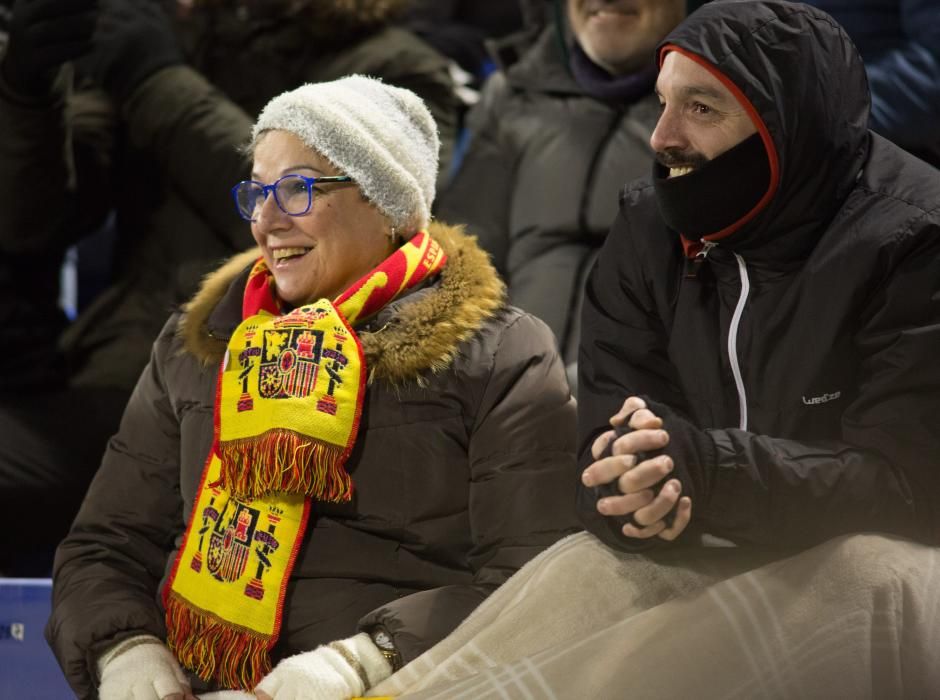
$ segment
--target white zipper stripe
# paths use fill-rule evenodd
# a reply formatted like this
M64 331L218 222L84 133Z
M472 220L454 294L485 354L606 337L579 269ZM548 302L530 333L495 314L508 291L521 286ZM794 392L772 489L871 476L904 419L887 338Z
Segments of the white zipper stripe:
M731 321L728 337L728 351L732 372L735 380L739 401L740 422L739 426L741 430L747 430L747 405L745 389L737 354L737 338L740 321L749 294L750 284L745 262L742 257L735 253L741 278L741 293Z

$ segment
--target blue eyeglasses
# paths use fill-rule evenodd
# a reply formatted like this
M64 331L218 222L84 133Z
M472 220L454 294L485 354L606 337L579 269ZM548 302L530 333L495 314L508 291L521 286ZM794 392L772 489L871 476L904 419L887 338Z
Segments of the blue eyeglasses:
M319 184L330 183L353 182L352 178L347 176L308 177L297 174L289 174L268 185L257 181L249 180L240 182L231 189L239 215L244 219L251 222L257 221L261 206L272 192L277 205L282 211L291 216L300 216L309 212L313 201L315 186Z

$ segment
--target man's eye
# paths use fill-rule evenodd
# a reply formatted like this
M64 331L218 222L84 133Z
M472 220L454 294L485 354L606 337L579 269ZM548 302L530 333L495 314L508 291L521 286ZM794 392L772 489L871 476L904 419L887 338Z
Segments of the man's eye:
M697 114L702 115L706 115L711 113L711 108L706 105L699 103L694 103L692 106L692 111Z

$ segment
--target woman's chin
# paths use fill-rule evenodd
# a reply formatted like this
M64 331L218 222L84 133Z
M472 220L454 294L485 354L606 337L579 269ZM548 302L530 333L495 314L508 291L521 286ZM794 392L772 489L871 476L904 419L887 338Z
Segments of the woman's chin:
M282 301L294 307L319 298L316 294L317 290L313 289L308 285L304 285L292 275L280 275L275 272L275 280L278 296Z

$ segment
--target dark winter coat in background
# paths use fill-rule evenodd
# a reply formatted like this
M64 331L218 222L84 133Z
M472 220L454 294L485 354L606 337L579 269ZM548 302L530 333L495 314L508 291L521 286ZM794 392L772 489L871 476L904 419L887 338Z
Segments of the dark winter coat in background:
M458 231L435 225L430 230L448 253L448 265L438 280L398 300L358 329L370 378L358 437L347 467L356 489L350 504L316 503L288 589L282 630L272 661L354 634L358 624L385 623L406 662L440 640L501 583L539 551L578 528L573 497L575 474L575 409L551 335L542 322L503 303L504 289L482 251ZM76 694L93 696L96 656L120 639L143 633L165 638L164 615L158 596L187 524L213 436L213 404L217 374L229 337L240 322L244 284L256 251L239 256L210 277L185 313L172 316L158 342L72 530L57 553L53 611L46 634Z
M521 3L498 0L415 0L407 14L406 26L439 51L453 60L474 78L473 85L478 88L478 81L482 81L495 66L486 48L485 41L506 36L522 29L523 21Z
M940 168L940 4L934 0L808 0L810 4L832 15L845 29L863 58L872 95L871 126L873 130Z
M624 189L620 213L588 284L580 359L579 444L582 467L591 462L590 445L629 395L642 395L665 422L676 472L692 502L692 529L759 546L805 547L848 532L880 531L940 544L940 179L933 168L868 130L869 96L862 62L842 30L813 8L783 2L769 6L739 2L732 20L709 19L716 6L707 4L665 40L704 59L740 89L761 116L760 131L772 165L771 199L755 217L722 239L696 263L686 257L679 232L666 227L649 183ZM629 549L649 544L621 536L617 521L597 514L595 491L579 487L579 505L585 525L612 546ZM694 541L691 531L679 541Z
M577 360L579 313L586 276L617 212L617 193L625 183L648 173L652 156L648 141L659 114L657 99L653 95L628 105L612 105L586 95L568 70L568 59L558 29L551 22L515 62L492 75L484 86L480 101L468 114L469 145L458 172L439 197L436 211L445 220L464 223L490 254L507 283L511 302L544 320L557 337L566 365Z

